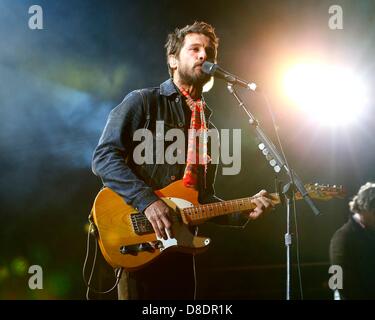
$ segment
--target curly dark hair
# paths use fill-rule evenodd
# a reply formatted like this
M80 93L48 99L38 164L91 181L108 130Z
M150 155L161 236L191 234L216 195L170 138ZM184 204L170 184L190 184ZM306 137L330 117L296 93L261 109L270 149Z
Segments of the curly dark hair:
M351 202L350 200L349 206L350 210L354 213L359 213L363 211L375 211L375 183L371 182L367 182L367 183L361 186L357 194L353 198Z
M217 50L219 42L219 38L216 36L214 28L208 23L195 21L192 25L188 25L181 29L177 28L172 33L168 34L166 43L165 44L168 70L171 77L173 76L173 70L169 67L168 59L169 55L173 55L178 56L182 47L183 47L184 41L186 35L192 33L202 34L208 37L215 49L214 57L216 61L217 54Z

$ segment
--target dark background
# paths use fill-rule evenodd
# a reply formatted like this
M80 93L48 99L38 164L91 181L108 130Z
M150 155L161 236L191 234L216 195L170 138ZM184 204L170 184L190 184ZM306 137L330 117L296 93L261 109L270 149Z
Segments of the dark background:
M91 173L91 157L109 112L130 90L159 84L168 77L163 47L168 31L202 19L214 25L220 40L218 63L246 79L257 82L267 91L279 124L281 138L290 163L304 181L344 185L349 195L353 195L364 182L374 180L373 97L359 122L349 127L323 128L304 113L292 107L280 86L285 66L301 58L318 58L325 62L346 65L358 71L371 90L374 83L374 63L375 1L191 1L187 2L169 1L0 1L0 176L1 213L0 220L0 299L85 299L85 288L81 274L86 248L86 222L94 199L101 186L100 180ZM198 278L198 298L221 299L283 299L285 295L285 211L280 206L275 212L249 224L244 231L207 224L200 231L214 239L210 250L197 258ZM214 113L213 120L218 128L242 128L242 169L240 175L222 177L220 168L216 183L217 195L225 200L251 195L262 189L273 190L274 174L258 150L244 116L220 80L216 80L215 87L205 96ZM308 299L331 299L332 295L328 287L328 251L330 236L347 218L347 199L316 202L324 214L316 218L302 201L298 202L297 211L304 297ZM257 96L240 92L252 111L273 139L272 123L264 101ZM328 8L333 4L341 4L344 14L344 30L328 29ZM44 30L28 29L28 8L34 4L42 5L44 17ZM28 286L28 267L36 264L42 266L44 274L43 290L30 290ZM109 287L113 281L110 268L101 263L98 272L106 273L106 281L95 284ZM299 298L297 275L293 273L294 297Z

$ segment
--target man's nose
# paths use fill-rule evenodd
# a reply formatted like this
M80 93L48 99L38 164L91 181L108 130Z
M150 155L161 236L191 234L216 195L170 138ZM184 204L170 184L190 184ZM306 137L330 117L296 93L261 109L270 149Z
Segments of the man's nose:
M200 49L199 56L199 60L201 61L205 61L207 59L207 55L205 50L203 48L201 51Z

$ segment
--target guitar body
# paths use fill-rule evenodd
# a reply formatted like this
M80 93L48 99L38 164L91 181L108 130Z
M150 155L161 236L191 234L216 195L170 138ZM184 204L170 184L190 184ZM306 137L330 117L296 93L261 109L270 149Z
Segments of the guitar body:
M195 225L217 216L230 214L236 212L253 210L255 206L252 197L201 205L198 202L198 192L193 189L184 187L183 182L179 180L162 189L155 192L172 210L172 231L173 235L166 240L157 238L152 226L145 216L132 207L126 204L122 198L109 188L105 188L100 191L95 199L90 218L96 227L96 233L102 254L108 263L115 268L121 267L128 271L132 271L142 268L164 253L175 250L194 254L202 251L211 243L209 238L194 236L189 229L189 225ZM342 198L345 194L343 187L329 186L315 184L304 185L313 199L327 200L337 197ZM276 192L269 195L274 205L281 203L280 197ZM296 192L295 199L302 200L302 195Z
M92 210L92 217L96 226L99 245L102 253L107 262L114 268L121 267L128 271L133 271L142 268L164 253L172 250L191 253L198 253L204 250L210 242L209 238L194 236L190 231L186 219L181 212L181 209L198 205L198 192L192 189L185 187L180 179L164 188L155 192L174 212L172 228L173 236L166 240L162 239L157 239L152 227L144 215L139 213L136 209L126 203L122 198L109 188L103 188L98 194L94 202Z

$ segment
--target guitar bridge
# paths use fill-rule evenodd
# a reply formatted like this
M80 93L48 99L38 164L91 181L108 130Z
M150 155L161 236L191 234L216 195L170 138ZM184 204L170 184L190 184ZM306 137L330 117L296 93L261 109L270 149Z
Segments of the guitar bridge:
M131 214L130 217L132 225L134 231L137 235L141 235L154 232L151 224L148 220L144 214L140 213L133 213L135 214Z

